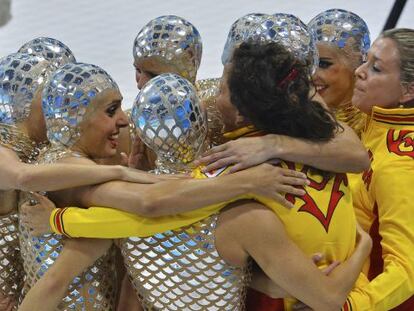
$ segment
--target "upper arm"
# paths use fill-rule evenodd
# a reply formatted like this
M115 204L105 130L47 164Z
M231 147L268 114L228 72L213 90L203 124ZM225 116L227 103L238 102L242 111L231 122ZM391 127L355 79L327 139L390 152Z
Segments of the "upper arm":
M414 292L414 202L412 198L412 185L414 182L414 176L412 173L413 165L405 166L404 163L397 163L391 167L389 165L374 173L372 185L378 208L379 232L382 238L381 243L385 267L387 271L386 265L398 265L403 271L404 276L411 284L411 288Z
M378 230L380 237L381 251L379 260L383 259L383 271L368 283L357 287L351 292L350 297L355 309L360 310L390 310L403 302L414 294L414 216L413 212L414 206L412 198L412 185L414 181L413 168L402 163L395 162L393 166L379 167L374 170L370 188L375 198L378 215Z

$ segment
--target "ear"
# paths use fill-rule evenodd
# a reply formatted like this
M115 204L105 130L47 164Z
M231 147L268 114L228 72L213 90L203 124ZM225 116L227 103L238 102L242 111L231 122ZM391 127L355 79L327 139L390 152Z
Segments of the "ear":
M242 116L238 110L237 112L235 122L235 123L238 127L245 126L249 124L249 122L243 115Z
M412 101L414 101L414 82L411 82L407 84L409 85L403 85L402 88L402 95L400 99L400 103L403 104L403 105Z

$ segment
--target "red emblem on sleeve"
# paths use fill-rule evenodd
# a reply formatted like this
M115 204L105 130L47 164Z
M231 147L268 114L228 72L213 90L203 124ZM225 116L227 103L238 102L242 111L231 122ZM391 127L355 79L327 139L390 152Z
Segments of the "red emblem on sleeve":
M389 130L387 134L387 147L390 153L396 154L400 156L408 156L414 159L414 143L413 139L414 135L414 131L406 130L402 130L398 131L394 130Z

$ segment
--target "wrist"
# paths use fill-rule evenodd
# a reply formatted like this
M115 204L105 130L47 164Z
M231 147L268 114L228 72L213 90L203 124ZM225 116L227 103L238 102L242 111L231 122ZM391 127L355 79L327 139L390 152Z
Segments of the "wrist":
M114 178L111 180L120 180L127 181L128 172L128 168L124 166L120 165L115 165L114 168L114 175L113 173Z
M286 148L285 147L285 140L283 135L269 134L264 136L263 137L263 147L265 151L265 155L267 160L278 158L283 158L283 157L287 152Z

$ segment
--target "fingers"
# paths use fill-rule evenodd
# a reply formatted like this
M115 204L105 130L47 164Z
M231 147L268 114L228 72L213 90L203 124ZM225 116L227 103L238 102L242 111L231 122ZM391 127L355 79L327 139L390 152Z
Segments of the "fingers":
M283 176L280 181L282 184L296 186L302 186L309 185L310 183L310 181L308 179L304 178L291 177L287 176Z
M340 265L340 262L339 261L335 261L333 262L327 267L321 270L325 275L329 275L334 269Z
M279 169L285 177L286 176L298 178L307 179L307 175L301 172L299 172L295 170L284 168L279 168Z
M208 150L203 154L201 159L205 158L206 157L215 153L221 152L227 149L228 143L226 143L218 146L215 146L211 148Z
M237 162L235 158L236 157L226 157L228 158L224 158L217 160L216 160L212 163L208 165L204 168L201 170L204 172L208 172L213 171L232 164Z
M229 174L237 172L248 168L247 164L246 166L243 162L239 163L238 163L233 166L229 169Z
M289 209L295 208L294 207L294 205L292 203L285 199L285 197L278 193L274 193L271 197L280 204L285 207Z
M280 185L277 190L278 192L282 192L287 194L291 194L297 196L302 196L306 194L306 192L304 189L298 188L288 185Z

